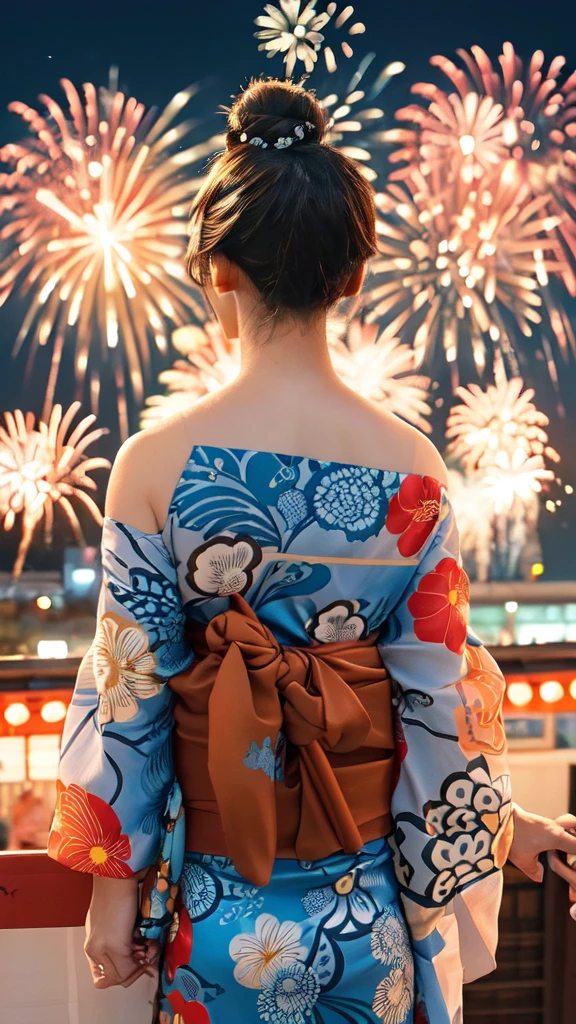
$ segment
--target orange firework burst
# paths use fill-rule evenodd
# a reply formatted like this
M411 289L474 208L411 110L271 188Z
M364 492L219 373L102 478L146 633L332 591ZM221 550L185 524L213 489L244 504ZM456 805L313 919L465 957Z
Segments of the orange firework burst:
M70 109L66 112L48 96L40 97L49 112L47 118L19 101L9 106L29 124L33 137L0 149L0 159L11 169L0 177L0 236L12 250L0 263L0 305L19 285L33 296L17 339L16 351L30 334L36 346L52 343L53 358L45 409L51 407L65 335L72 330L76 338L75 369L79 388L90 371L93 408L97 406L99 379L97 353L111 359L117 389L122 434L127 435L126 394L126 369L135 401L142 401L144 376L150 369L149 339L154 338L161 352L166 352L166 322L180 324L201 311L186 278L181 258L185 247L187 203L200 181L184 171L222 144L221 135L185 149L175 147L188 137L190 122L169 127L196 90L196 86L177 94L159 117L132 98L112 90L96 90L92 84L85 84L83 101L70 81L61 81Z
M428 107L414 104L397 111L396 118L412 123L412 128L395 129L385 133L384 141L399 144L401 148L391 155L392 163L405 162L405 166L392 174L396 178L408 178L415 167L436 182L453 183L460 177L470 185L487 174L498 174L504 162L510 160L515 182L527 184L532 196L547 195L548 213L560 216L556 229L570 258L563 272L564 281L572 293L576 294L576 71L558 86L558 79L565 63L565 57L556 57L545 71L543 51L536 51L526 68L510 43L505 43L496 70L485 52L477 46L457 51L462 67L442 56L431 57L431 64L445 73L455 91L449 92L429 83L415 83L411 91L428 102Z
M67 438L67 433L80 407L80 402L74 402L63 416L61 406L55 406L48 417L35 425L35 415L29 412L25 415L19 410L4 413L6 427L0 426L0 514L5 530L12 530L17 515L22 515L22 535L13 572L15 578L20 575L37 527L44 520L46 542L51 543L54 518L54 508L57 504L65 514L78 544L85 544L79 520L72 502L73 498L82 503L97 523L102 526L102 515L96 503L85 489L95 491L97 486L88 474L98 468L110 468L109 460L101 457L85 458L85 449L109 431L105 427L87 432L97 417L90 415L81 420Z
M568 319L553 303L547 288L548 275L565 269L559 240L553 234L559 218L548 213L548 195L532 198L528 186L510 181L505 168L498 179L471 189L460 179L436 194L429 191L429 182L417 170L405 184L392 184L375 198L381 215L377 222L379 256L372 261L372 277L363 298L370 310L367 320L377 320L384 325L384 337L405 336L413 341L418 365L441 343L448 362L455 365L461 345L471 346L479 372L483 372L489 351L492 364L494 352L501 352L509 372L518 373L514 344L517 333L530 338L534 327L544 321L575 344Z

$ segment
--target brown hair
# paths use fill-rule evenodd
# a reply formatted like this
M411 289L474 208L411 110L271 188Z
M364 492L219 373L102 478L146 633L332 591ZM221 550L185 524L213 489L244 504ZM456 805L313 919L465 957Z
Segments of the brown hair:
M374 192L353 161L323 141L326 130L326 115L313 93L284 80L256 79L239 95L228 112L226 150L215 161L193 204L187 264L189 274L199 286L209 281L211 255L220 251L248 275L271 313L304 313L331 306L341 295L349 276L376 252ZM278 139L292 136L296 140L287 148L275 148ZM249 144L254 137L264 141L267 146Z

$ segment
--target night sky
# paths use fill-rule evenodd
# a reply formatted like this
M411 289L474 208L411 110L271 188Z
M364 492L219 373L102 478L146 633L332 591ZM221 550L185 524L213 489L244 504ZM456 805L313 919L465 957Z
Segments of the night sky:
M200 138L221 130L222 116L215 113L253 74L284 74L280 59L268 60L257 49L252 19L263 12L263 2L222 0L218 3L159 4L93 3L72 5L13 1L0 20L0 146L23 137L21 118L6 111L7 104L16 98L35 106L39 92L64 100L58 79L68 76L78 88L87 80L105 86L111 64L120 66L120 87L147 105L163 106L178 91L193 82L204 81L204 88L189 107L190 115L201 119ZM437 52L451 57L455 48L480 44L495 61L503 41L509 40L524 59L540 47L549 59L562 52L570 72L576 67L576 11L573 0L558 0L553 4L531 0L492 0L482 3L388 3L358 0L355 15L367 25L367 35L356 39L357 55L376 50L375 69L397 59L406 62L407 70L389 85L378 101L387 114L385 128L394 125L393 111L408 102L410 83L420 80L443 82L442 76L428 66L428 58ZM576 370L572 364L562 369L562 394L567 416L559 419L554 396L542 365L529 361L525 369L526 383L537 387L537 405L551 416L550 439L563 457L559 475L576 486ZM0 311L0 410L21 407L41 411L44 373L41 362L30 383L24 385L24 359L13 361L9 352L26 306L24 302L12 298ZM553 515L543 512L541 533L547 579L576 578L576 496L566 497L559 485L552 487L551 498L563 497L562 509ZM310 83L320 94L343 90L356 65L342 59L337 74L328 77L320 61ZM60 567L59 543L50 554L38 543L32 549L27 566L36 569ZM13 561L17 530L0 542L0 570L9 570ZM65 369L58 397L67 402L73 398ZM436 414L436 442L442 446L442 410ZM383 151L372 161L378 170L385 172L386 157ZM113 456L119 438L112 432L105 453ZM88 540L97 541L98 529L88 527ZM148 393L159 390L155 380L149 381ZM437 393L448 395L446 379ZM65 531L58 536L58 542L67 541ZM106 408L102 410L101 422L106 425Z

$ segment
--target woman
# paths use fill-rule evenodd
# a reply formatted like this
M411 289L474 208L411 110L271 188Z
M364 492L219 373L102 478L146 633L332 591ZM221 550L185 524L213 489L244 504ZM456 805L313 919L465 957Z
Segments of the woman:
M86 947L96 985L131 984L153 961L154 940L163 939L158 1019L164 1024L272 1021L282 1024L367 1022L448 1024L460 1020L462 983L493 969L502 867L507 855L533 878L541 878L540 851L559 847L576 853L576 841L551 822L525 814L511 804L501 712L503 681L494 662L467 628L468 594L441 456L422 434L343 386L332 367L326 340L326 313L339 298L359 294L368 258L376 251L373 193L352 162L324 142L325 116L312 94L285 81L253 81L229 112L226 151L214 164L194 203L187 269L206 292L226 336L241 339L242 368L233 384L123 445L110 478L103 541L103 582L96 639L80 670L64 738L59 802L50 844L52 857L95 876ZM149 872L141 924L146 946L133 939L140 876Z

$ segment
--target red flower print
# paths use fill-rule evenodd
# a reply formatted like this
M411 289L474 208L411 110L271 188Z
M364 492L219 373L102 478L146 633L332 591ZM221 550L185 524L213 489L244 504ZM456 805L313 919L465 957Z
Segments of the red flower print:
M61 863L76 870L114 878L126 878L134 874L126 862L131 856L131 846L128 836L121 834L121 824L113 809L102 799L88 792L75 783L66 788L60 784L56 812L48 847L49 854Z
M403 557L410 557L420 551L433 529L438 519L441 503L441 486L433 477L410 474L403 480L399 490L391 499L386 521L387 530L392 534L401 534L398 544L398 550Z
M463 654L465 649L470 588L468 578L465 572L453 558L443 558L434 569L425 575L420 582L417 591L408 599L408 609L414 620L414 632L418 639L424 642L443 643L452 653Z
M210 1024L210 1017L204 1005L196 1001L186 1002L180 992L176 991L168 994L168 1000L175 1013L173 1024Z
M181 966L189 966L191 957L193 938L192 923L185 907L182 903L175 915L172 929L169 935L165 953L165 964L166 972L169 982L173 980L177 969Z

